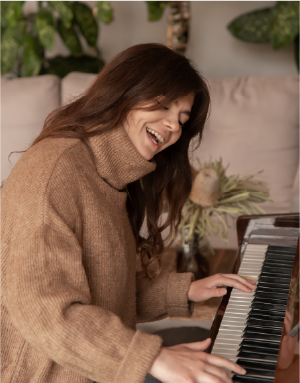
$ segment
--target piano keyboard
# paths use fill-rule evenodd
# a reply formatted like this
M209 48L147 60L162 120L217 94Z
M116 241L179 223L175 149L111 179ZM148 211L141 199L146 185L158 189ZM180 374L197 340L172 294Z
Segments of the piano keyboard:
M238 275L258 281L256 290L251 293L244 293L236 289L233 289L211 354L222 356L240 365L248 372L244 375L233 375L232 380L237 383L269 383L274 381L276 367L284 321L290 283L296 251L296 247L248 244L246 248Z

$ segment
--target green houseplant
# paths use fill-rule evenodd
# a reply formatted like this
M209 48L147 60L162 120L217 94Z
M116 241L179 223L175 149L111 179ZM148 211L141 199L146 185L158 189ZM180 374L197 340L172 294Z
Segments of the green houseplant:
M255 174L242 177L238 175L226 176L226 169L222 163L222 159L203 163L198 160L199 166L197 170L193 168L194 178L191 192L188 199L185 203L179 228L180 239L177 247L179 267L182 271L192 271L197 279L207 276L208 257L215 254L209 240L209 236L215 236L226 242L228 241L228 230L230 225L235 226L237 216L245 214L250 215L265 214L264 210L257 204L266 201L273 202L269 197L269 191L266 183L255 178L262 171Z
M257 10L241 15L228 24L228 29L233 36L245 42L252 43L271 43L272 47L277 50L291 43L294 43L295 60L299 72L299 1L278 1L275 6Z
M63 77L68 73L75 70L91 73L98 73L104 62L96 45L99 32L97 19L109 24L113 17L109 2L99 1L93 10L83 2L73 1L38 1L38 11L24 15L23 10L24 1L1 1L1 73L5 74L13 71L15 75L19 77L50 73ZM45 51L52 49L55 38L55 33L59 34L63 42L70 52L68 57L58 56L50 59L46 58ZM84 53L80 39L84 39L94 52L92 56Z

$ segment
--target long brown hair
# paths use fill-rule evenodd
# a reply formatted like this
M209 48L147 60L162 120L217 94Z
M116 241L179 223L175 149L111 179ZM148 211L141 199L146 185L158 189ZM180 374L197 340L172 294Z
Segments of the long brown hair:
M183 96L193 93L195 97L189 120L184 125L181 136L177 142L154 156L156 164L156 170L139 180L127 185L127 208L132 228L136 241L137 252L141 255L142 263L145 269L155 261L164 248L164 244L161 233L165 228L170 227L170 233L169 238L176 233L181 217L182 208L189 195L192 184L192 175L188 155L188 151L191 139L196 136L200 145L203 129L209 109L210 99L206 83L187 58L175 52L163 45L151 43L132 46L119 54L103 68L92 85L76 99L66 105L59 107L49 114L45 121L43 129L32 145L47 137L76 138L83 140L89 137L97 135L121 125L125 120L130 110L145 102L153 101L157 96L165 96L159 107L165 106ZM166 221L161 225L159 221L163 206L163 197L168 203L168 215ZM140 232L145 216L148 230L146 238L141 237ZM152 110L158 107L153 105Z

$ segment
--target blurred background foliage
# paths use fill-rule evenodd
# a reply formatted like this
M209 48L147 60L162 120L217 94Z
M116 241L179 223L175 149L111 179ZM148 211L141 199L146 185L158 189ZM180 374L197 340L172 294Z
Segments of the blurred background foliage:
M1 74L12 72L19 77L43 74L55 74L62 77L72 71L78 71L97 74L104 64L100 51L97 46L99 30L98 19L108 24L113 18L113 12L108 1L98 1L96 6L93 10L84 3L76 1L38 1L38 12L24 15L22 11L25 1L1 1ZM68 57L58 56L51 58L45 58L45 50L51 50L54 44L56 32L70 52ZM81 39L85 40L88 45L93 48L94 55L86 55L83 50Z
M110 1L97 1L95 7L91 8L83 2L73 1L38 1L38 11L25 15L22 10L25 1L1 1L1 74L10 73L14 76L23 77L42 74L55 74L62 78L70 72L75 71L90 73L97 73L105 64L97 44L99 32L99 21L108 24L114 20L113 9ZM148 21L155 21L160 20L166 6L170 5L169 25L167 36L167 44L177 51L184 54L188 40L189 8L188 2L146 1L148 9ZM65 57L60 55L48 59L44 53L51 50L54 44L56 32L60 35L63 42L70 52L69 56ZM85 54L81 42L83 38L94 51L94 55Z
M299 72L299 1L278 1L275 6L268 8L261 9L244 14L236 18L228 25L228 29L233 36L245 42L252 43L270 43L275 51L291 43L294 43L295 60Z

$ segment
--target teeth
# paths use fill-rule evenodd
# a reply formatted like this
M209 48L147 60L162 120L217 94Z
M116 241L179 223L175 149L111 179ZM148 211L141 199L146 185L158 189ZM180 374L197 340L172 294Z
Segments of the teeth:
M164 138L158 134L158 133L147 127L146 130L156 136L158 140L162 143L164 143Z

